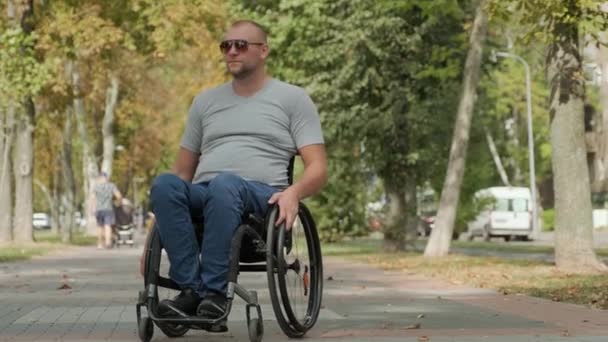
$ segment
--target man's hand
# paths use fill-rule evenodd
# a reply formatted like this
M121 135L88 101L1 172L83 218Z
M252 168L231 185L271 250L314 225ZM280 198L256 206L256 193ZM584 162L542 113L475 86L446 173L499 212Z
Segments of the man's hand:
M274 193L271 197L268 202L270 204L278 204L280 209L279 216L276 222L276 226L278 226L284 222L286 225L286 229L290 230L297 216L299 208L299 197L297 193L293 187L291 187L284 190L286 191Z

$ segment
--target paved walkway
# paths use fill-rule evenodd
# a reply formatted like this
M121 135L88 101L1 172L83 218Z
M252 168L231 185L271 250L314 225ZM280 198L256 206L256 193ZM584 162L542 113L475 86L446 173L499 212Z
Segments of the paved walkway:
M404 272L387 272L360 264L353 264L337 258L325 258L325 281L324 304L319 321L313 330L308 333L305 341L434 341L501 342L524 341L608 341L608 311L591 310L581 306L553 302L522 296L504 296L487 289L477 289L451 285ZM135 301L143 282L137 272L140 247L118 249L106 251L88 247L79 247L24 262L0 264L0 341L137 341ZM191 331L177 341L248 341L242 302L239 298L235 303L229 322L229 332L215 335L200 331ZM286 340L274 319L267 292L260 290L260 296L263 306L265 329L264 341L282 341ZM265 274L243 274L238 282L249 288L265 289ZM154 341L171 341L156 327Z

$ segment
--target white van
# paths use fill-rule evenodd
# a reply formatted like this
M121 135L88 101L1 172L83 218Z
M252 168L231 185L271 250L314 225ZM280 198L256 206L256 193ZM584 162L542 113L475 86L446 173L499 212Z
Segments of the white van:
M493 237L503 237L507 242L513 237L528 240L532 234L532 212L531 193L529 188L521 187L490 187L492 188L483 189L475 193L475 201L482 206L481 210L474 220L468 223L468 229L469 239L471 240L476 236L481 236L485 241L489 241Z

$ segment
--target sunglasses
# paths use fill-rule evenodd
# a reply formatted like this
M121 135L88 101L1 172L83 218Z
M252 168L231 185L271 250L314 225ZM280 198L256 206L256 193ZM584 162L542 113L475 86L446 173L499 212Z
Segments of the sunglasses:
M265 45L265 43L257 42L249 42L245 40L235 39L237 40L225 40L221 42L219 46L222 53L226 54L234 47L236 51L240 53L242 52L246 52L248 49L249 45L261 45L259 46Z

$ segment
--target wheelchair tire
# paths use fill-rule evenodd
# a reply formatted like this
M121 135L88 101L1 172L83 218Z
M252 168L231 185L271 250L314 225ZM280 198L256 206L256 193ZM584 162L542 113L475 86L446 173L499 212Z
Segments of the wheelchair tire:
M248 328L249 338L251 342L261 342L263 337L264 330L262 321L261 321L257 318L252 318L248 323Z
M160 265L162 250L162 246L160 240L160 235L156 226L155 225L151 233L152 235L146 248L147 254L144 269L144 281L147 290L149 284L156 284L158 272ZM191 329L187 326L164 323L161 323L154 321L154 323L167 337L174 338L181 337ZM158 285L155 290L153 302L154 308L159 304Z
M158 271L160 267L160 261L162 253L162 248L160 240L160 235L157 228L155 226L150 234L152 234L148 242L148 245L145 246L146 254L146 259L144 265L144 284L147 290L148 285L151 283L156 284L157 280ZM158 302L158 289L155 294L156 301Z
M152 339L154 331L154 326L153 328L152 320L148 317L144 317L139 321L138 332L139 336L142 342L148 342Z
M302 337L317 321L321 306L322 296L322 259L319 239L313 219L305 205L300 204L299 217L302 224L303 235L306 240L306 251L308 255L309 263L301 266L298 257L289 266L284 252L290 254L296 246L286 245L286 232L284 224L277 230L274 226L278 213L277 207L270 213L267 224L267 271L269 290L274 312L280 327L287 336L293 338ZM297 317L297 303L291 303L286 278L287 272L295 271L298 277L302 276L302 282L308 293L304 292L307 299L304 317Z

